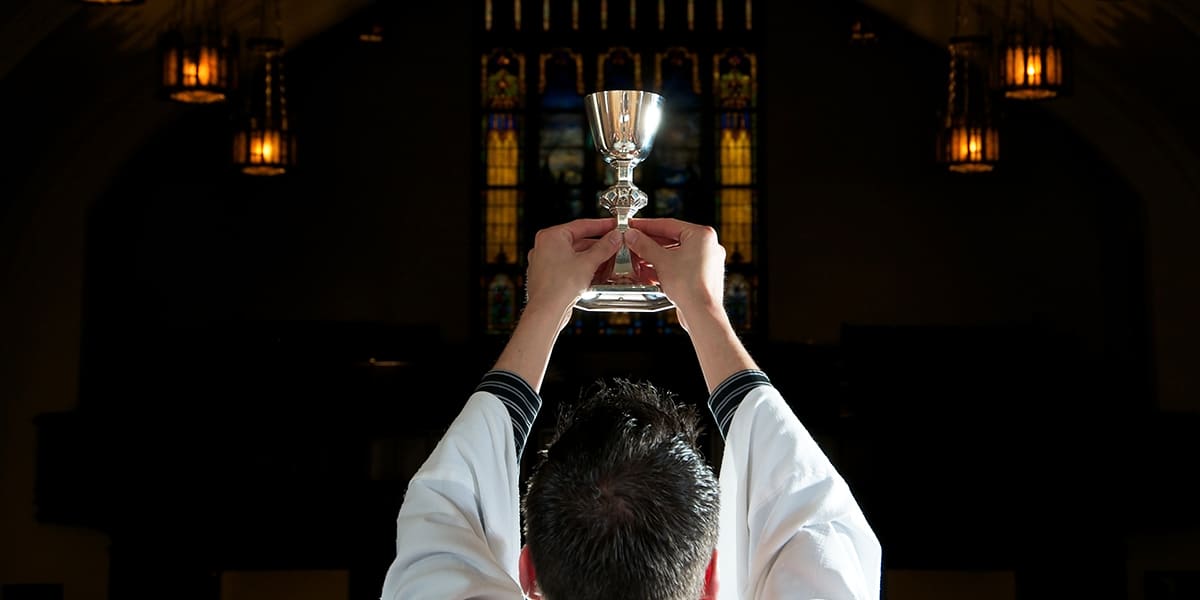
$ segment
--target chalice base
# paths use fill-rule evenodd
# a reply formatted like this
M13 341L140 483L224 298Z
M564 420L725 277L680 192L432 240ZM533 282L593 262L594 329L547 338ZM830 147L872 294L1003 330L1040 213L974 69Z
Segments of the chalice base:
M576 307L585 311L600 312L657 312L675 307L657 285L631 283L629 284L600 284L589 287L576 302Z

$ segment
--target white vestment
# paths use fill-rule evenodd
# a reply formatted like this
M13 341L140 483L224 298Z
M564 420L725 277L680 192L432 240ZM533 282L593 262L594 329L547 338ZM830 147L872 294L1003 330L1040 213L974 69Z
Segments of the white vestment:
M720 522L717 569L721 599L879 599L882 549L847 485L777 391L757 372L747 371L733 376L715 392L710 404L726 437L720 477ZM523 394L534 406L521 405L520 393L481 384L409 485L397 522L397 555L385 578L382 600L518 600L523 597L518 581L518 559L521 546L518 447L523 447L540 400L525 384Z

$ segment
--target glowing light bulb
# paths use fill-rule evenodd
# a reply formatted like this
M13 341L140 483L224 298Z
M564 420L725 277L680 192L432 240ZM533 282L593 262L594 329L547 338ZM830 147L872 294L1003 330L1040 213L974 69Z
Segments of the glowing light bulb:
M210 70L209 61L205 60L208 56L203 56L197 68L197 78L200 85L208 85L210 82Z

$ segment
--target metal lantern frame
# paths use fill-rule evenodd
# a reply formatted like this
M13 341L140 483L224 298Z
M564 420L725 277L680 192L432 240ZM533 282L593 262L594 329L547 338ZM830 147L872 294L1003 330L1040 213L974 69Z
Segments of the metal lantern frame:
M179 4L175 25L160 37L160 49L162 65L162 92L170 100L191 104L205 104L225 102L231 99L238 85L237 67L239 42L236 33L223 30L219 0L186 0Z

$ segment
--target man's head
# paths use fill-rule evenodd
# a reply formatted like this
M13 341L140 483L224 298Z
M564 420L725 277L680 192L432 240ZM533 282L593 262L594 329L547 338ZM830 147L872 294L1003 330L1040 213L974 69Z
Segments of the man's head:
M524 503L527 555L523 557L522 579L535 574L540 593L548 600L638 599L696 600L709 582L718 526L718 485L711 469L696 448L698 426L695 410L675 404L673 398L649 385L618 381L611 385L599 384L586 399L562 412L556 435L531 478ZM528 561L536 573L527 573Z

